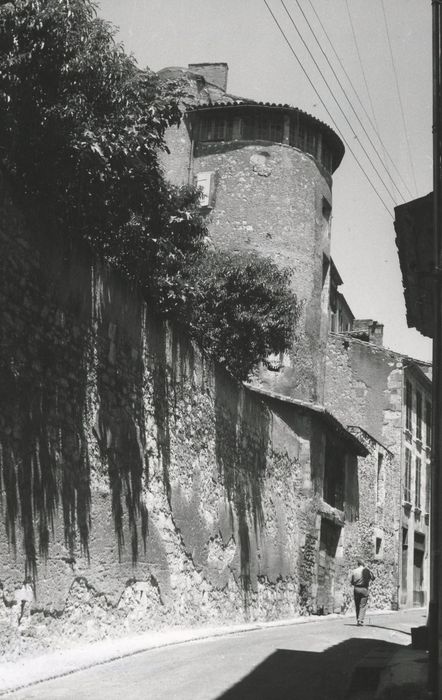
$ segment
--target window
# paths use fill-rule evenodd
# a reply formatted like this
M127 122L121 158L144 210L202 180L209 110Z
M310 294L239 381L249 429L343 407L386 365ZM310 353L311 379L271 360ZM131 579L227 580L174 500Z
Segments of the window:
M233 123L232 119L226 119L225 117L216 117L202 118L200 128L200 141L209 141L232 140L233 127Z
M280 120L273 120L270 124L270 140L280 143L283 141L283 122Z
M242 119L242 127L241 125L242 133L242 138L245 140L252 140L254 137L254 123L252 118L248 117Z
M269 136L269 123L267 118L262 117L257 119L256 124L256 131L255 138L263 140L268 140Z
M344 506L345 467L345 454L334 442L327 438L325 456L324 479L324 500L332 506L342 510Z
M430 401L426 401L425 406L425 415L426 437L426 446L431 448L432 438L432 406Z
M315 130L310 129L309 128L307 132L306 147L306 151L312 155L316 156L316 140L317 142Z
M328 223L329 223L332 209L330 204L327 199L324 196L322 199L322 215L324 220Z
M208 207L212 206L213 188L214 172L200 172L195 175L195 183L196 187L202 190L200 197L200 207Z
M333 164L333 160L332 153L327 147L323 146L322 153L322 163L326 169L330 172L332 171Z
M382 554L382 538L380 537L376 537L375 546L375 553L378 557L379 556Z
M416 440L422 440L422 395L420 391L416 391Z
M405 426L408 431L412 432L412 386L410 381L406 379L405 393L406 415L406 424Z
M404 500L409 503L411 502L411 451L407 448L405 448L405 467L404 490Z
M293 118L290 122L289 139L289 144L292 146L297 146L296 135L297 124L295 120Z
M416 462L415 485L415 507L419 509L421 508L421 457L416 457Z
M304 149L306 133L305 127L301 122L300 124L299 122L297 143L296 144L299 148Z
M377 504L380 505L383 503L385 497L384 480L384 457L382 453L378 453L377 478Z

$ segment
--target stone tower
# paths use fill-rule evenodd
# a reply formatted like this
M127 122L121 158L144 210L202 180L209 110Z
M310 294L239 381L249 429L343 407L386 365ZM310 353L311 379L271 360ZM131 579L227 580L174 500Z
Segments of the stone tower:
M302 305L302 314L297 327L297 336L292 350L283 357L271 357L253 381L264 388L291 397L322 403L325 366L325 346L327 337L330 278L330 229L332 205L332 174L344 156L344 146L332 129L315 118L292 106L261 103L229 95L226 91L228 66L224 63L211 64L190 64L188 68L167 68L158 73L164 79L181 79L186 88L183 103L184 118L180 127L170 129L166 138L171 153L162 160L166 176L175 184L194 183L203 189L201 204L206 212L209 234L215 247L236 251L256 251L271 258L277 265L293 269L292 287Z

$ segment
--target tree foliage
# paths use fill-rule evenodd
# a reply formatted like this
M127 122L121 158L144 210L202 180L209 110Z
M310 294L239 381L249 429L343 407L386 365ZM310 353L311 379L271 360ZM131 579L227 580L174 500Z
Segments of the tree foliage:
M176 86L163 83L149 70L142 71L114 40L114 31L109 24L96 16L94 5L88 0L18 0L0 7L0 145L3 164L38 210L46 225L52 224L87 240L97 251L131 278L142 281L164 309L174 308L174 279L182 257L198 247L204 229L198 213L198 194L188 188L174 188L163 179L157 156L164 148L164 129L180 120Z
M188 273L191 283L190 302L186 312L191 321L192 333L202 345L236 377L246 379L254 367L270 354L283 352L291 346L299 309L296 298L290 288L291 270L280 270L270 259L262 257L255 253L231 253L223 251L208 251L195 259Z
M165 83L149 70L142 71L115 41L113 27L98 17L91 0L17 0L0 5L0 156L2 164L26 196L43 225L86 240L98 254L139 285L154 307L163 313L191 321L193 335L237 376L244 378L252 367L270 352L278 352L289 347L297 307L288 287L288 273L282 273L270 262L255 256L223 255L204 251L205 227L199 208L199 193L193 187L173 188L164 178L157 158L166 147L164 137L166 128L180 121L178 85Z

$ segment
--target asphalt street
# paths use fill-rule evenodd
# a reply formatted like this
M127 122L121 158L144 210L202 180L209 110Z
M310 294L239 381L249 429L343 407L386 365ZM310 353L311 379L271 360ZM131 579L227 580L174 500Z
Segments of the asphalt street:
M384 615L368 615L365 627L357 627L352 618L322 619L309 623L274 627L153 649L8 694L3 697L19 699L36 699L68 698L74 700L111 700L115 698L159 700L286 700L344 700L355 666L368 654L378 650L392 655L399 647L411 643L410 628L425 623L425 616L422 610Z

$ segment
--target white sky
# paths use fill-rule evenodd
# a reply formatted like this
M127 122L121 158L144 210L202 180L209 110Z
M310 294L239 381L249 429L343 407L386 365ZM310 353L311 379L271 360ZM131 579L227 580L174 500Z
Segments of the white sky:
M186 66L190 63L223 61L229 64L228 92L262 101L293 104L333 126L331 120L280 33L263 0L99 0L99 15L119 27L118 38L141 66L157 70L166 66ZM403 203L372 149L309 31L295 0L283 0L310 48L359 138L353 134L311 61L288 17L280 0L267 0L340 130L387 204L387 211L374 193L348 149L341 165L334 175L332 238L332 255L345 284L341 288L356 318L372 318L385 324L384 341L386 346L420 359L431 360L431 342L416 331L407 328L401 278L393 225L393 205ZM414 182L389 50L381 0L311 0L368 112L376 124L387 151L412 195L404 193L406 199L427 194L432 188L432 133L431 4L430 0L384 0L417 188ZM307 0L299 0L373 142L377 141L327 42ZM348 2L374 110L372 115L347 12ZM361 151L360 139L397 200L393 203ZM383 158L397 186L405 190L395 169Z

